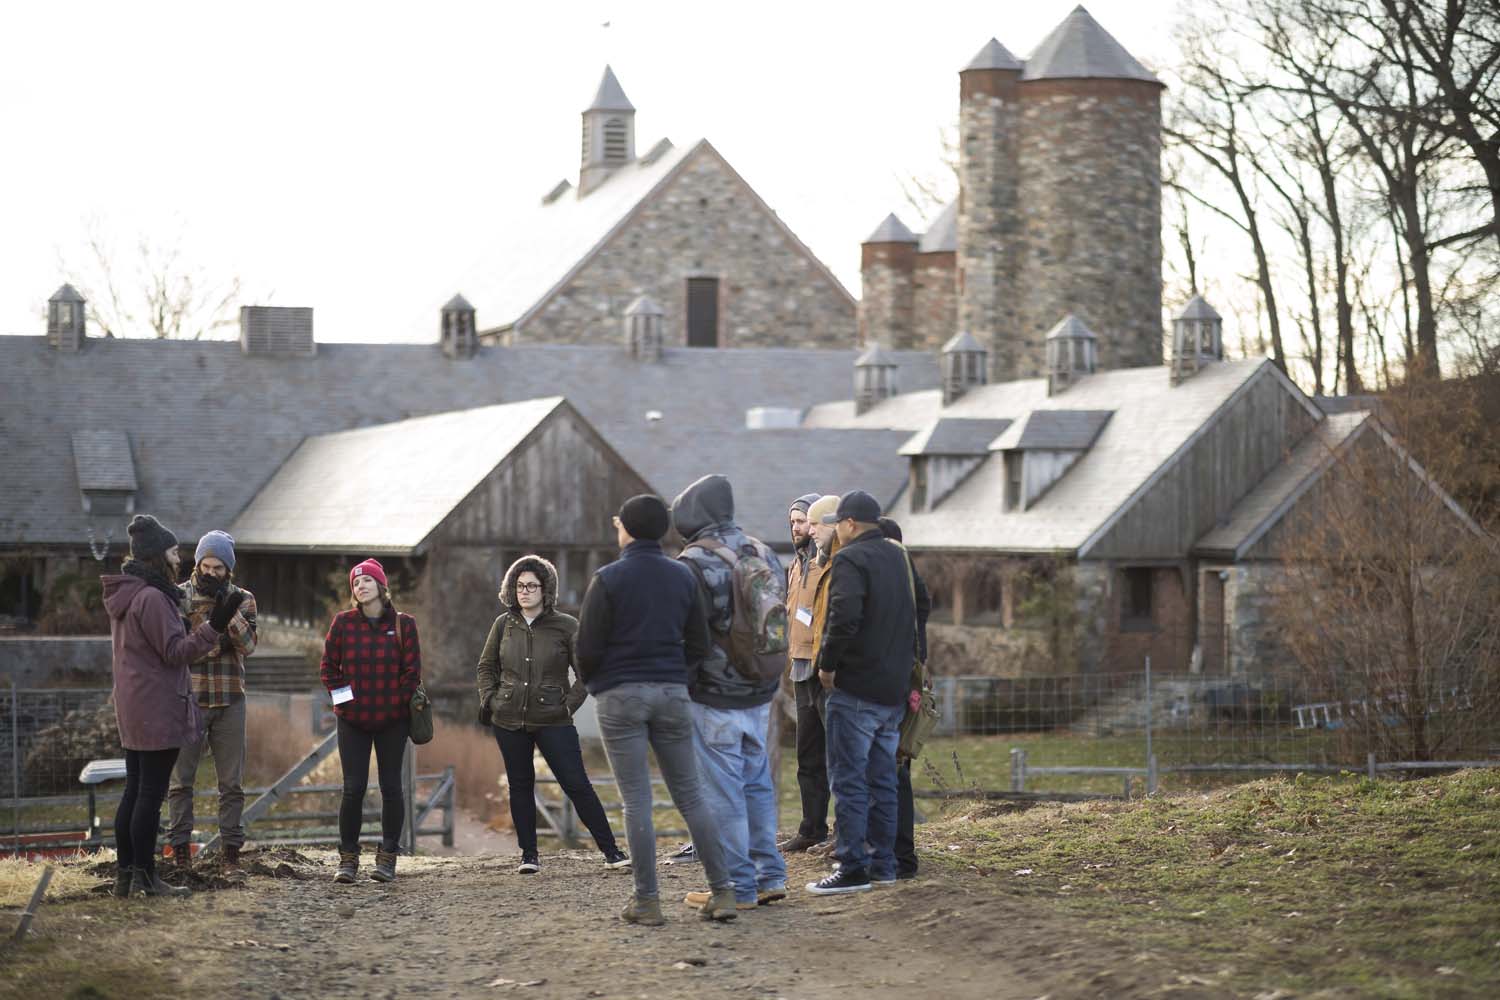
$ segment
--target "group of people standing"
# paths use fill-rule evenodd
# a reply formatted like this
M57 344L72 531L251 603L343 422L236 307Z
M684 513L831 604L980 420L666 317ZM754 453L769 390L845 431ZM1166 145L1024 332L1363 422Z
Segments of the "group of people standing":
M806 888L819 895L862 891L916 874L908 764L897 766L898 729L910 703L913 658L925 658L926 591L900 541L900 531L866 492L799 497L787 512L796 556L785 571L772 549L737 526L731 483L720 474L699 479L669 505L653 494L630 497L613 518L622 556L593 575L576 620L555 610L556 573L545 560L526 555L508 569L500 596L507 609L492 625L477 671L482 720L493 724L506 764L510 806L521 848L520 873L538 872L532 749L540 750L611 866L633 868L634 892L620 916L629 923L661 925L649 749L692 840L670 860L702 862L707 884L683 899L706 919L724 920L787 897L785 853L827 847L830 791L835 798L836 870ZM767 746L773 704L788 669L796 690L798 773L804 815L796 835L778 845L778 811ZM600 734L622 801L631 861L620 853L586 773L571 716L589 694L595 698ZM786 648L770 671L744 638L753 608L773 598L783 616ZM661 541L674 527L685 544L675 559L664 551ZM770 567L771 573L755 579L748 593L742 566Z
M692 841L671 860L701 862L708 886L684 898L706 919L723 920L787 897L785 853L828 848L830 792L835 802L834 871L805 888L820 895L862 891L915 874L909 763L897 763L898 730L910 706L913 657L925 660L927 594L894 525L864 491L798 497L787 511L795 557L784 571L773 549L737 526L731 482L712 474L693 483L669 505L654 494L630 497L613 518L621 557L595 572L576 618L557 610L558 576L550 561L527 554L507 569L498 596L502 605L478 658L479 721L491 727L505 768L523 875L539 873L533 755L539 750L610 868L633 868L634 892L620 916L629 923L663 924L658 892L650 751ZM103 577L115 654L115 703L127 765L126 791L115 820L120 866L116 894L176 895L156 874L155 850L161 803L171 787L173 856L188 866L194 779L201 750L211 749L219 781L220 828L226 862L235 863L241 846L245 736L244 660L257 638L254 597L233 583L233 538L216 530L199 541L191 580L179 588L177 540L153 518L140 514L129 525L131 553L120 574ZM333 702L343 777L337 883L356 882L370 758L374 754L382 800L380 840L371 879L393 881L405 808L399 770L410 732L410 704L422 678L417 622L394 607L382 564L367 558L349 570L350 607L335 616L325 638L319 675ZM796 835L778 845L778 810L767 745L774 700L788 671L795 691L801 821ZM590 694L621 802L629 855L621 850L586 772L573 715ZM661 544L673 527L686 544L674 559Z

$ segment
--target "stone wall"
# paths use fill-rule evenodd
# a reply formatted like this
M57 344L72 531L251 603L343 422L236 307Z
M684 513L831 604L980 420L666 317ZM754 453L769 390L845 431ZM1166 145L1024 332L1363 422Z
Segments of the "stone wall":
M1019 208L1020 234L1018 342L1009 356L999 349L991 354L996 379L1033 376L1045 373L1044 333L1071 311L1099 336L1098 366L1103 369L1154 365L1162 362L1161 291L1161 189L1160 86L1148 82L1117 80L1037 80L1020 84Z
M1231 570L1225 593L1226 615L1229 631L1229 657L1228 672L1234 675L1300 674L1300 670L1293 656L1280 639L1274 613L1277 588L1284 578L1284 570L1274 563L1252 562L1235 565Z
M0 636L0 683L12 679L19 688L34 688L100 686L109 687L112 683L112 647L109 635L96 636Z
M908 336L892 345L899 348L917 350L939 350L958 330L958 310L956 276L956 253L951 250L917 254L913 277L912 320Z
M512 333L513 342L623 343L623 312L636 297L646 293L664 308L664 345L677 346L686 343L686 278L715 276L719 281L719 346L852 348L856 342L856 305L852 297L706 142L685 159L676 178L640 207L599 252L532 319Z
M991 373L1007 371L1015 366L1009 354L1017 329L1015 272L1016 240L1022 236L1017 222L1018 70L967 70L960 74L960 137L959 160L960 199L957 227L957 329L973 333L990 351Z
M913 266L916 258L915 243L868 243L861 246L862 256L861 276L862 294L858 310L860 344L880 344L889 348L904 349L909 347L913 324Z

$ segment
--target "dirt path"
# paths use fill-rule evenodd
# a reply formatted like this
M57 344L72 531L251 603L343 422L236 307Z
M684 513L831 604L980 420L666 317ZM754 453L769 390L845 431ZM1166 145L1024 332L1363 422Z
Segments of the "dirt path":
M199 894L180 906L180 931L157 930L160 955L168 960L194 955L194 941L209 943L232 968L188 974L188 987L219 997L472 997L515 993L525 997L612 998L786 997L791 998L905 997L927 993L936 983L951 1000L1035 998L1048 992L1006 960L994 933L1003 923L1000 901L960 894L947 879L929 879L851 897L817 898L797 888L785 902L744 913L731 924L709 924L679 902L683 893L700 885L701 868L662 868L661 887L667 927L633 928L614 917L631 890L628 873L606 871L592 853L547 854L541 876L516 876L507 857L403 859L400 880L387 887L369 881L347 888L330 883L332 857L291 865L306 878L250 878L242 890ZM820 864L799 859L793 866L797 886L824 871Z
M1016 897L971 869L935 864L916 881L849 897L812 897L800 886L826 872L825 863L797 855L790 861L792 894L727 924L708 924L680 902L683 893L701 886L701 868L662 867L661 884L667 927L639 929L615 916L632 889L628 873L607 871L592 852L546 853L541 876L516 876L513 855L403 858L397 883L332 884L334 854L280 850L247 854L246 871L225 876L209 864L197 865L192 879L199 889L189 900L112 900L105 885L49 905L25 950L0 958L0 999L50 997L68 1000L197 996L253 1000L308 998L494 997L689 1000L732 998L807 1000L932 997L948 1000L1056 1000L1078 997L1224 997L1232 995L1177 960L1139 951L1099 926L1056 912L1044 896ZM84 879L112 874L112 864L88 864Z

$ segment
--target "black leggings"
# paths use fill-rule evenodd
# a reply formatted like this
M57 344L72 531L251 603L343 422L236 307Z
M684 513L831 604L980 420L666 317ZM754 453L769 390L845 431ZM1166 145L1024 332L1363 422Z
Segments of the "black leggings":
M524 853L536 853L537 847L535 791L534 749L540 749L547 764L601 851L607 853L618 848L602 805L586 773L576 728L571 725L554 725L531 731L491 727L505 763L510 808L519 846Z
M179 747L160 750L145 751L125 749L126 785L115 816L115 834L119 867L140 867L150 872L155 870L156 841L162 804L167 793L172 771L179 754Z
M381 849L393 853L397 851L404 822L405 805L401 777L404 750L409 734L409 719L401 719L376 732L365 731L339 717L337 724L338 745L343 775L343 789L339 815L340 849L347 851L357 850L362 826L364 802L368 784L369 764L372 746L376 757L379 786L382 800L381 819Z

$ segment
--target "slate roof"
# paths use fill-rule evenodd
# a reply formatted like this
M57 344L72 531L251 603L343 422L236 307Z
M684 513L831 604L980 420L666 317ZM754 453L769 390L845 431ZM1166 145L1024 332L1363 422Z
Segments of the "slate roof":
M965 70L997 69L1018 70L1022 68L1022 63L995 38L991 38L965 67Z
M1009 427L1013 421L1008 419L962 418L942 418L910 437L898 452L905 456L932 455L982 456L987 453L991 441Z
M1275 378L1297 393L1267 359L1217 362L1173 388L1165 366L1106 371L1087 376L1056 396L1047 397L1045 379L1028 379L976 387L945 408L938 392L910 392L884 400L856 418L849 400L815 406L804 421L819 426L873 427L907 425L916 431L941 416L1016 420L991 447L1019 435L1034 414L1044 411L1113 411L1094 442L1046 494L1022 512L1005 512L1001 506L1006 481L1002 456L993 453L933 511L913 512L905 496L889 512L902 523L906 542L918 548L1075 553L1202 429L1228 401L1258 379Z
M1080 5L1076 7L1040 44L1026 61L1022 75L1023 80L1075 78L1101 78L1142 80L1160 84L1159 80L1127 51Z
M83 491L135 492L138 487L129 441L125 432L117 428L77 429L70 435L78 488Z
M1044 409L1031 412L1014 443L1002 446L998 440L995 444L995 451L1007 447L1023 450L1088 450L1113 414L1110 410L1062 410Z
M768 513L752 510L745 527L781 537L786 502L818 486L830 462L847 462L851 479L868 462L871 480L894 481L904 476L904 462L895 451L910 433L860 438L809 435L800 446L799 431L747 431L744 411L755 406L806 408L852 394L854 350L665 348L660 363L632 361L621 346L481 346L471 359L448 359L435 344L321 344L312 358L246 357L237 343L91 338L77 355L51 350L42 336L0 336L0 546L23 544L83 545L90 526L79 499L72 449L72 432L110 427L128 433L138 481L136 511L156 513L183 541L231 524L306 437L452 410L563 395L647 481L668 496L714 468L743 483L762 476L788 495ZM903 385L919 389L938 385L937 359L927 352L894 352ZM195 451L233 447L212 490L205 488ZM159 403L163 385L173 385L173 399ZM654 426L644 419L650 409L664 414ZM58 404L58 400L87 400L87 406ZM125 539L123 519L112 537Z
M1236 560L1267 532L1332 464L1337 454L1364 426L1370 414L1365 411L1328 416L1292 450L1288 458L1275 468L1233 508L1226 520L1204 535L1194 546L1194 554Z
M1174 318L1184 320L1221 320L1220 314L1200 295L1195 294L1184 306Z
M629 111L636 110L626 96L611 67L606 65L595 95L586 110Z
M946 206L933 221L926 232L921 237L918 244L918 253L947 252L957 251L957 216L958 202L956 198Z
M70 302L83 303L85 300L77 290L69 283L65 283L59 287L49 299L49 302Z
M413 554L450 513L543 422L564 404L560 396L449 412L307 437L228 529L241 548L322 551L359 551L374 554Z
M917 243L918 239L911 231L894 213L889 213L863 243L867 244L878 243Z
M640 159L620 166L582 198L576 189L568 189L546 204L538 201L516 206L487 227L499 234L492 249L481 257L460 286L475 304L477 325L481 331L504 329L525 320L580 268L645 199L668 182L687 161L707 143L703 141L684 147L674 147L654 160Z

